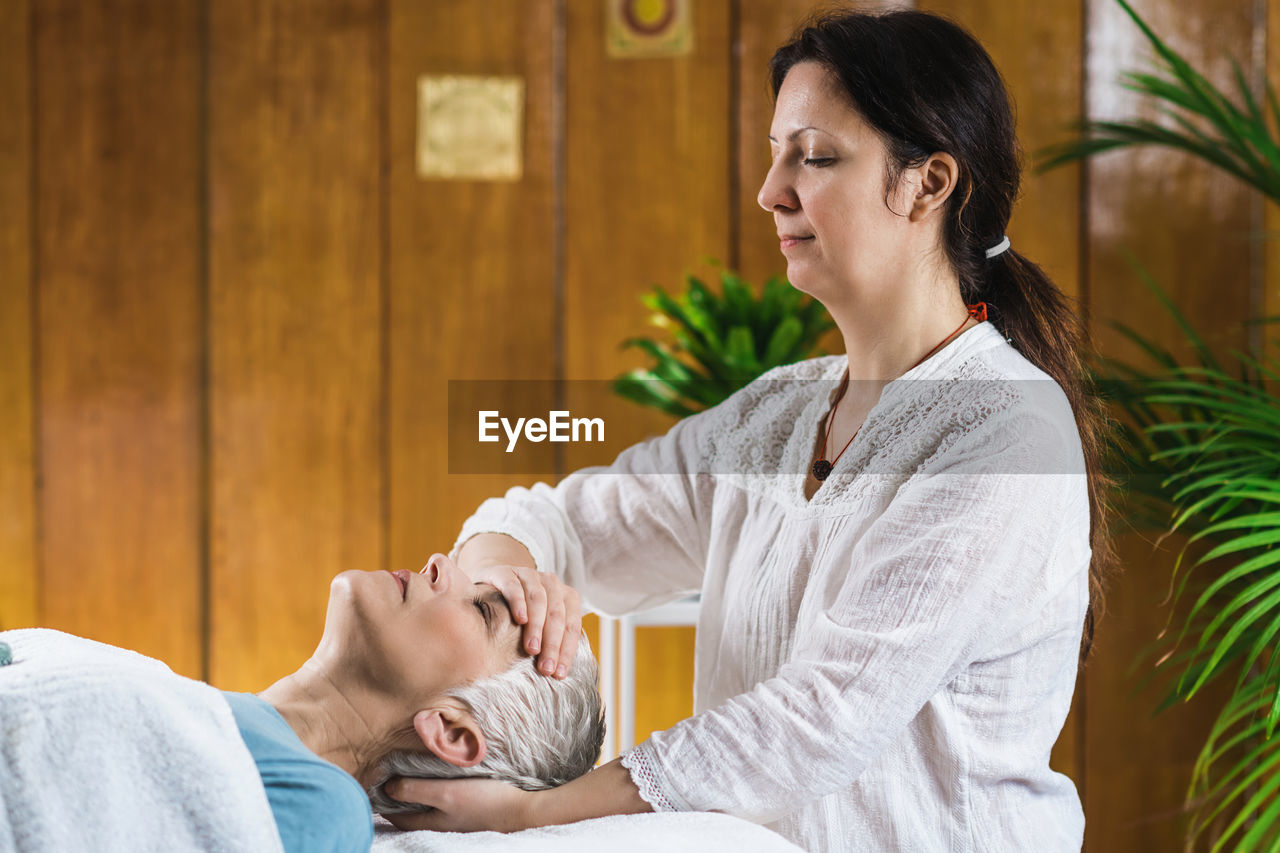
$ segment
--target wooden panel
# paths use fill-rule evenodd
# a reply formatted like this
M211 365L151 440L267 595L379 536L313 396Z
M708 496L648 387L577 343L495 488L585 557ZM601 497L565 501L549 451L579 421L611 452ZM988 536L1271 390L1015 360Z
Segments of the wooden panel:
M688 56L656 59L612 59L605 55L603 4L594 0L569 0L567 8L567 97L565 307L565 375L570 379L607 379L644 362L636 351L621 352L618 345L630 335L652 334L638 296L658 282L670 291L682 289L685 270L700 268L705 258L729 258L730 174L730 5L728 0L693 2L694 49ZM613 438L622 432L630 442L665 431L671 420L620 400L604 400L599 406ZM668 704L661 700L666 688L646 680L637 701L637 732L663 728L689 714L689 699ZM681 631L646 630L638 640L637 662L692 659L692 645ZM676 669L665 682L687 697L692 686L687 670ZM603 395L570 382L569 409L588 395L595 402ZM586 463L592 456L571 446L567 454L569 470Z
M1251 225L1257 200L1238 184L1197 163L1165 151L1149 149L1091 160L1088 171L1088 220L1091 243L1089 275L1095 334L1107 354L1136 359L1135 350L1107 325L1118 319L1171 346L1181 341L1172 321L1145 291L1122 254L1129 250L1221 350L1244 343L1238 322L1250 314ZM1141 648L1152 642L1164 625L1167 611L1158 604L1165 595L1172 564L1170 551L1153 553L1150 544L1133 535L1120 541L1125 572L1113 586L1097 636L1096 657L1086 670L1088 731L1086 760L1088 771L1086 848L1090 850L1162 851L1180 848L1179 812L1192 765L1214 712L1214 697L1209 695L1150 720L1158 695L1149 689L1132 695L1137 680L1129 671ZM1221 85L1232 79L1227 54L1252 62L1253 4L1247 0L1209 3L1145 0L1134 5L1173 46ZM1092 119L1154 113L1115 83L1118 71L1139 65L1150 52L1136 28L1110 0L1089 0L1088 106Z
M704 259L728 257L729 151L729 12L727 0L693 3L695 48L690 56L658 59L613 59L605 56L603 4L586 0L573 0L568 7L568 91L566 281L566 376L571 379L607 379L643 362L638 353L619 351L619 344L630 335L651 333L639 296L657 282L670 290L682 289L685 271L702 266ZM628 403L617 410L630 413L634 425L617 422L639 437L667 426L670 419L648 418Z
M1264 242L1260 302L1257 308L1259 316L1280 318L1280 243L1275 238L1280 232L1280 205L1269 203L1264 206L1262 225L1268 239ZM1268 0L1265 9L1265 59L1263 66L1265 77L1273 87L1280 87L1280 1ZM1258 334L1258 339L1267 342L1267 349L1274 357L1276 344L1280 342L1280 320L1264 326Z
M13 1L0 18L0 86L0 150L0 305L4 306L0 313L0 630L33 625L36 621L35 494L32 363L31 242L30 204L31 134L30 16L29 3Z
M227 689L261 689L305 660L320 636L330 579L342 570L384 567L381 345L383 189L380 178L383 13L377 0L330 0L306 4L244 0L210 4L209 114L211 419L212 423L211 680Z
M1008 233L1017 251L1041 265L1067 294L1080 299L1081 218L1080 167L1062 168L1039 176L1030 169L1032 152L1063 139L1080 116L1083 69L1082 46L1083 0L1070 0L1038 5L1002 3L997 0L929 0L918 7L946 15L970 30L983 43L1005 80L1015 106L1019 141L1028 154L1022 192L1012 215ZM1084 707L1085 679L1080 677L1069 717L1050 758L1053 768L1072 777L1084 798Z
M198 8L195 0L113 2L64 0L36 4L37 140L37 241L41 426L41 623L160 657L185 674L200 674L199 535L199 67Z
M509 380L514 394L523 380L551 380L555 374L555 227L553 172L553 33L556 2L515 0L480 4L460 0L428 3L392 0L390 10L390 460L390 554L393 567L419 567L433 551L448 551L466 517L486 498L500 494L512 484L533 482L529 476L448 474L447 396L449 380ZM422 180L415 174L416 79L427 74L518 75L526 84L523 175L518 182Z
M653 732L662 730L693 714L694 647L696 631L691 627L644 627L636 630L636 659L635 663L636 695L635 742L643 741Z

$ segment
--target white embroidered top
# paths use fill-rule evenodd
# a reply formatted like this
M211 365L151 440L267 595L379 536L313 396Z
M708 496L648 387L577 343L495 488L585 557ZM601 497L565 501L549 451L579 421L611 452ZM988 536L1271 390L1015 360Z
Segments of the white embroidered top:
M714 409L683 420L664 435L624 451L611 467L578 471L553 488L542 484L485 502L464 526L458 543L480 532L506 532L527 546L540 569L554 569L596 609L619 615L699 592L694 716L646 740L623 758L644 798L658 810L717 810L763 822L809 851L1079 851L1084 819L1074 784L1047 763L1069 709L1088 594L1089 512L1080 439L1062 390L985 323L965 331L939 353L886 386L858 434L811 500L804 499L804 476L846 361L839 355L774 370Z

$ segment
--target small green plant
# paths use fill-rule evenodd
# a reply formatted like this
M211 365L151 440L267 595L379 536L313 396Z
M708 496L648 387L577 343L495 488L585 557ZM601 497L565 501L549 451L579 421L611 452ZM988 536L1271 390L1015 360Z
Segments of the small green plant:
M650 368L634 370L614 380L614 392L639 404L655 408L679 418L716 405L772 367L794 362L815 354L819 338L835 326L821 304L796 290L782 278L770 278L758 294L729 269L720 271L721 291L718 295L697 278L689 275L685 291L674 297L658 286L641 300L652 311L651 324L668 332L668 341L642 337L625 340L624 346L643 350L654 362Z

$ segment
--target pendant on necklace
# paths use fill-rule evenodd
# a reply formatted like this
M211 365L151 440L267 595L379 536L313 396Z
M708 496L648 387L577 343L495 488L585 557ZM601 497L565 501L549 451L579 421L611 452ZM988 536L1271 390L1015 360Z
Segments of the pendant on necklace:
M832 469L832 463L824 459L820 459L815 461L812 467L812 472L815 478L820 482L824 481L829 475Z

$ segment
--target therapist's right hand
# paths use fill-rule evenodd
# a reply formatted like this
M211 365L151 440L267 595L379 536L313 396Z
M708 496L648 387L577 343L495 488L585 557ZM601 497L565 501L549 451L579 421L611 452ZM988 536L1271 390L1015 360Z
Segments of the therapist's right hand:
M476 582L488 583L498 589L507 601L514 620L523 627L522 641L526 651L535 657L538 672L560 678L565 678L575 657L581 630L581 605L578 593L553 574L536 570L528 550L516 540L502 534L480 534L468 540L459 551L457 563Z

